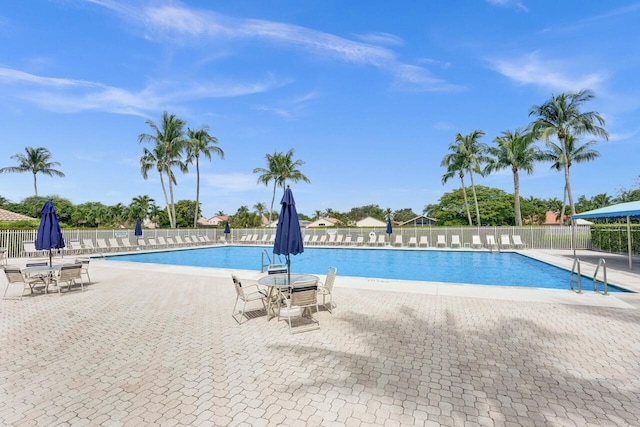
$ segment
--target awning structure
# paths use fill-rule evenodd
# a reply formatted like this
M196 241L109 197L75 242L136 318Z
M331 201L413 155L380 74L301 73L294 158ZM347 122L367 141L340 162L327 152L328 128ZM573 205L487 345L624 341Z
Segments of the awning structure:
M593 210L574 215L572 219L600 219L607 218L611 219L622 218L626 218L627 225L628 245L629 269L632 269L632 248L630 222L630 218L640 218L640 201L634 201L617 204L606 207Z

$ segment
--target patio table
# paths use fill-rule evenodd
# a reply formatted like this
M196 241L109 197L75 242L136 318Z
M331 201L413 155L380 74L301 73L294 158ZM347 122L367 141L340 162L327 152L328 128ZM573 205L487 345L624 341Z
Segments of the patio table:
M267 300L267 320L269 320L277 315L275 310L276 308L276 302L279 302L282 297L282 291L291 287L298 283L314 280L320 280L317 276L309 274L291 274L284 273L280 274L274 274L268 275L259 279L258 284L268 287Z
M45 294L47 294L49 285L52 278L52 273L60 271L62 264L53 264L55 265L32 266L23 268L20 270L24 273L48 273L41 276L45 284Z

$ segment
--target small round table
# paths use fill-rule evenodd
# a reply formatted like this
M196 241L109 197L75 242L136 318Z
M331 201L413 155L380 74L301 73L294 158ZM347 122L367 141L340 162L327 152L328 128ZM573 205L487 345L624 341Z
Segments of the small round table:
M317 276L309 274L293 274L282 273L268 275L259 279L258 284L268 287L267 302L267 320L269 320L277 315L275 311L275 305L274 300L279 301L282 295L282 290L289 288L299 283L316 280L320 280Z

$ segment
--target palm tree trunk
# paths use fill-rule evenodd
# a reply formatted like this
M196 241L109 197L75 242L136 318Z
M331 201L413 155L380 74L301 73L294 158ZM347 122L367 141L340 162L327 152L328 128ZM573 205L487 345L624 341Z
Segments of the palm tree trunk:
M520 196L519 179L518 170L515 168L513 168L514 190L514 202L515 220L516 226L522 226L522 220L520 204Z
M196 157L196 172L197 176L196 195L196 200L194 216L194 228L198 227L197 226L198 209L199 203L199 190L200 184L199 163L199 159L197 155Z
M171 214L169 206L169 203L167 195L166 188L164 184L163 173L159 171L161 185L165 201L167 212L168 217L170 221L170 225L173 229L171 218Z
M38 196L37 185L37 181L36 174L34 171L33 175L34 185L35 196L37 197Z
M469 225L472 225L472 221L470 212L469 207L468 200L462 174L460 174L461 184L461 190L462 188L464 202Z
M565 210L567 195L566 176L565 178L565 185L563 191L563 199L560 216L560 221L559 219L560 224L564 224Z
M572 195L570 182L569 171L569 165L565 165L565 173L566 191L569 201L571 214L571 218L572 220L576 213L575 211L575 207Z
M470 180L471 182L472 192L474 200L476 215L477 223L478 227L481 225L480 220L479 208L475 188L472 171L469 169Z
M173 187L171 177L171 176L168 172L169 187L170 205L171 209L170 222L172 221L172 228L177 228L176 214L175 209L174 198Z
M278 181L274 180L274 186L273 191L272 200L269 213L269 225L271 224L272 220L272 216L273 208L275 200L275 197L277 182Z

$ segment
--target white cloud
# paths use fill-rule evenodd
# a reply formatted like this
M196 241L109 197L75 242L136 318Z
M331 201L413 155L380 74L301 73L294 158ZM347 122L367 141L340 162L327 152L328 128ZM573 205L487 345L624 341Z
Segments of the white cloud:
M235 173L233 174L201 174L201 179L204 188L206 185L206 187L223 190L230 192L239 192L251 190L255 190L258 186L257 181L257 176L247 174Z
M522 85L531 84L562 91L577 91L585 89L597 90L606 78L608 73L602 71L589 73L579 72L585 67L575 61L543 59L538 52L533 53L515 58L489 59L492 69Z
M529 9L525 6L523 2L519 0L485 0L490 4L496 6L511 8L515 8L521 10L525 12L529 12Z
M139 9L134 9L113 1L103 0L93 0L98 4L122 14L133 23L141 24L151 33L164 42L175 42L180 43L191 42L218 43L222 41L254 39L294 49L301 50L314 55L324 56L351 63L373 66L389 72L407 88L413 86L418 90L454 90L458 88L442 80L428 76L429 72L421 67L400 62L395 51L375 44L392 45L401 44L402 40L396 36L384 33L375 33L357 36L367 42L351 40L331 34L296 25L257 19L242 19L230 17L213 11L198 9L192 9L179 5L170 4Z
M145 112L162 109L168 104L190 100L241 96L264 92L282 84L269 77L262 82L222 82L218 83L178 82L165 81L161 82L152 82L140 91L135 92L94 82L61 78L43 77L17 70L0 67L0 83L12 88L17 85L23 86L17 91L17 96L48 110L60 112L98 111L145 116Z

